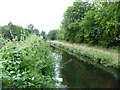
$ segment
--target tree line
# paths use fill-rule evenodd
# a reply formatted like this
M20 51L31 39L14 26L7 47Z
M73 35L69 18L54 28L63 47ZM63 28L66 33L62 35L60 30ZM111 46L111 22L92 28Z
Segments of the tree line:
M64 39L62 38L64 40L74 43L85 43L91 45L98 45L102 46L107 47L117 46L120 39L120 19L119 21L120 15L120 2L101 2L97 3L79 2L75 1L72 6L68 7L64 14L64 19L62 20L61 29L63 33L64 31ZM50 31L49 35L51 33Z
M64 40L64 31L63 30L55 29L56 30L52 30L44 37L51 40Z
M34 25L30 24L26 27L28 28L24 28L20 26L15 25L10 22L10 23L7 24L9 25L1 26L0 29L0 33L2 38L4 39L13 40L13 39L18 40L18 41L22 39L23 40L27 39L25 38L27 37L31 34L37 34L35 35L40 36L40 34L39 30L34 28Z

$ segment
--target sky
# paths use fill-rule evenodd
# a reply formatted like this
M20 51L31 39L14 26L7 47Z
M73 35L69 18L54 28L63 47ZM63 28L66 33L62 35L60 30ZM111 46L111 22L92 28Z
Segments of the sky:
M76 0L0 0L0 26L6 25L11 21L13 24L22 26L22 27L26 28L28 24L33 24L35 28L39 29L39 31L43 31L42 30L46 31L47 34L50 30L57 29L59 29L61 24L62 18L63 20L63 15L69 5L70 6L74 4L72 3Z

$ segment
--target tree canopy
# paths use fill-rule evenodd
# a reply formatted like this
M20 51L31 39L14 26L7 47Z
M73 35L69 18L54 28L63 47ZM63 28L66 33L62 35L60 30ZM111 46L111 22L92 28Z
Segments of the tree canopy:
M64 38L64 31L63 30L55 29L57 30L52 30L48 33L47 38L47 39L54 40L63 40Z
M30 34L35 34L39 36L39 30L37 29L32 28L35 27L31 24L27 26L30 28L24 28L20 26L15 25L10 22L8 25L2 26L0 28L0 33L4 39L11 39L9 40L18 39L16 40L24 39Z
M75 43L85 43L95 45L101 45L107 47L113 46L117 46L117 44L119 40L118 38L120 38L120 28L119 30L120 24L119 20L120 16L120 3L118 2L105 2L95 3L79 2L74 2L73 6L68 7L68 8L64 14L64 18L62 22L62 30L65 30L65 40L68 41Z

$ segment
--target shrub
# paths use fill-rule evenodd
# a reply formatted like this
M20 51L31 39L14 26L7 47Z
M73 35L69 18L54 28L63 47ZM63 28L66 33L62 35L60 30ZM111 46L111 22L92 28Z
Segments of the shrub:
M1 64L0 69L2 69L2 84L3 88L39 88L48 88L55 87L55 80L53 79L54 75L54 62L52 58L51 53L49 46L48 46L38 37L34 35L32 35L25 40L27 41L22 41L18 43L19 42L9 42L1 49L0 50L0 59L1 59L0 63L2 63L2 66Z

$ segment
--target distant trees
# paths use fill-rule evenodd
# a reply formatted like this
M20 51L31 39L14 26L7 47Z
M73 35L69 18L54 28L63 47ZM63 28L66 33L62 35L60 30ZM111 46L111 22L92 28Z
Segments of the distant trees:
M46 31L41 31L40 35L44 38L42 39L47 39L45 32Z
M73 6L68 7L68 8L64 14L64 18L62 22L62 30L65 30L65 40L75 43L85 43L95 45L101 45L107 47L113 46L117 46L118 40L119 37L120 39L120 22L118 21L120 17L120 3L118 2L109 2L95 3L91 4L86 2L74 2Z
M22 38L26 38L27 35L28 37L29 32L20 26L13 25L12 22L10 25L10 23L7 25L2 27L2 36L6 39L10 39L11 40L15 38L19 40Z
M63 40L64 38L64 31L63 30L55 29L57 30L52 30L48 33L47 38L47 39L54 40Z
M34 29L34 25L32 24L30 24L26 27L30 30L33 30Z
M1 34L4 39L11 39L9 40L18 39L16 40L25 39L29 34L33 34L33 33L37 35L39 35L39 31L36 29L34 29L34 27L31 23L28 27L28 29L26 29L20 26L15 25L10 22L9 24L4 26L0 27L1 29L0 30Z
M34 25L33 24L29 24L27 27L28 30L30 34L35 34L39 36L40 34L38 29L34 28Z

